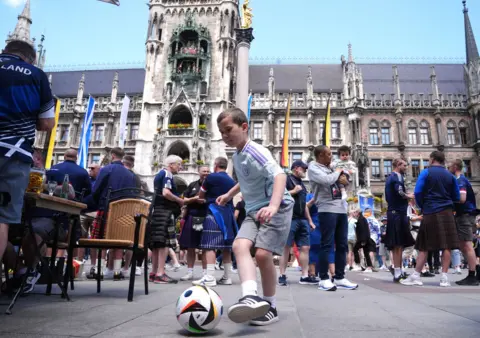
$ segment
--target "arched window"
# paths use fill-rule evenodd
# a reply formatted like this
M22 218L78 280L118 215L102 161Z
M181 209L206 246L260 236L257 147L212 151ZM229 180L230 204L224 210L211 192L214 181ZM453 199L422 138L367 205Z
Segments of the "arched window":
M389 145L392 143L391 140L391 125L389 121L388 120L384 120L381 124L381 137L382 145Z
M377 121L375 120L371 120L369 124L369 136L370 144L373 145L378 145L379 143L379 136L378 134L379 130L379 126Z
M459 128L460 144L463 145L467 145L468 143L468 130L469 126L467 122L463 120L462 119L459 123Z
M448 145L455 145L457 144L456 139L456 124L453 120L449 120L447 123L447 139Z
M413 120L410 120L408 124L408 138L409 144L413 145L417 145L418 143L417 131L418 127L417 123Z
M422 120L420 123L420 144L424 145L428 145L431 144L430 130L430 126L428 122L426 120Z

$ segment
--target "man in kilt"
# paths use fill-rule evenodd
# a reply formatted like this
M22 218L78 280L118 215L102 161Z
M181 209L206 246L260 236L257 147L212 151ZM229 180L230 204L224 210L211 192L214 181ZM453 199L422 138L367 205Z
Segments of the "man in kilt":
M205 204L205 200L199 198L200 189L205 179L210 172L208 165L203 165L198 168L199 180L192 182L184 193L184 202L187 208L186 212L185 221L180 234L179 243L181 250L187 250L187 265L188 269L187 274L180 278L183 281L193 280L194 276L193 272L194 268L196 251L199 247L202 233L203 221L206 216L207 209ZM198 223L202 223L202 227L198 227Z
M427 258L428 251L442 250L442 273L440 281L440 287L446 287L450 286L447 274L451 259L451 250L459 247L459 240L454 215L454 203L460 201L460 193L456 178L445 168L445 156L443 152L435 151L430 154L430 164L429 168L423 170L418 177L414 193L417 204L423 211L424 216L419 231L415 247L419 251L415 272L407 278L401 281L401 284L411 286L416 285L423 286L420 275Z
M175 183L173 179L173 175L178 173L181 167L182 160L179 156L173 155L169 155L165 160L165 168L159 171L154 180L155 202L150 231L150 237L149 244L152 251L152 272L149 276L149 281L158 284L168 284L177 283L178 281L168 276L165 272L165 263L169 248L175 248L176 244L175 225L175 218L180 215L180 209L184 204L183 199L177 196L177 192Z
M393 160L393 170L386 181L385 188L385 194L388 205L387 216L387 224L385 240L385 247L392 251L394 270L394 276L393 280L396 284L408 276L402 270L402 255L403 249L414 245L415 241L411 234L410 227L410 223L407 216L408 204L408 200L414 198L413 194L406 193L404 177L407 165L405 161L399 158Z
M463 174L464 163L460 158L450 164L449 171L456 177L460 192L460 202L455 204L455 217L460 244L460 248L464 256L467 260L469 269L469 273L467 277L462 280L456 282L457 285L470 286L475 286L479 285L479 282L475 276L476 270L476 259L475 251L472 244L474 234L476 230L475 213L476 215L476 201L475 194L471 185L467 178ZM477 271L480 270L480 266L477 267Z

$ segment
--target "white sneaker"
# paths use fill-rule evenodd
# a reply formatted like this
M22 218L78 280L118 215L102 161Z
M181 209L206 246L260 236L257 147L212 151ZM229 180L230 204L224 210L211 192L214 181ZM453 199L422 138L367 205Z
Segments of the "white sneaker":
M231 268L231 272L235 274L238 274L238 270L233 268L232 266Z
M423 286L423 282L421 280L420 276L416 276L415 274L411 274L413 275L409 275L406 279L401 279L400 282L402 285L411 286Z
M136 268L135 275L137 276L141 276L142 274L142 268L137 266Z
M325 279L327 280L321 280L318 285L318 289L324 291L336 291L337 287L330 279Z
M457 266L454 271L454 274L458 274L461 275L462 273L461 268L458 266Z
M224 270L224 269L223 265L220 265L220 262L216 261L215 266L215 270Z
M350 268L351 267L347 264L345 267L345 272L348 272Z
M446 274L442 274L441 278L440 279L440 287L450 287L451 285Z
M382 265L379 269L379 270L384 271L389 271L389 269L384 265Z
M166 270L170 270L174 267L169 263L166 263L168 264L165 264L165 268Z
M130 278L130 269L123 270L122 268L121 273L123 274L124 278Z
M218 285L232 285L232 281L231 278L227 278L224 276L221 277L223 278L220 278L217 282Z
M182 281L186 281L193 280L193 272L187 272L187 274L181 277L180 280Z
M113 279L114 275L114 270L111 270L107 268L104 271L103 276L104 274L104 278L105 280L108 279Z
M358 288L358 284L350 282L348 279L344 278L339 280L336 279L334 280L335 284L338 288L341 288L350 290L354 290Z
M199 286L204 285L204 286L213 287L217 285L216 279L213 276L205 275L200 280L192 281L192 284L195 285Z
M176 272L180 270L182 266L179 264L174 265L173 266L171 265L168 269L169 271Z
M368 267L367 267L364 272L365 273L372 273L373 272L372 268Z
M350 270L354 272L358 272L362 271L361 267L357 266L354 266L352 270Z

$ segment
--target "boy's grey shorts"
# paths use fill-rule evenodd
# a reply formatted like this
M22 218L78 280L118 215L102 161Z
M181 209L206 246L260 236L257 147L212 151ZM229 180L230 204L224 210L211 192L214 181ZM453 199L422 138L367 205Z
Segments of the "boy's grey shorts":
M249 213L243 222L238 234L237 234L236 238L242 238L250 240L254 243L254 248L261 248L271 252L275 255L282 255L290 231L290 227L292 219L293 207L293 203L288 204L288 205L280 207L279 211L273 217L269 223L260 225L255 219L257 211Z

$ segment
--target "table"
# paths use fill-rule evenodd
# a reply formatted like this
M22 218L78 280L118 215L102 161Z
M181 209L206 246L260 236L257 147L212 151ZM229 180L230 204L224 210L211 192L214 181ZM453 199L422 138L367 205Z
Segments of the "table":
M31 229L32 215L31 209L36 208L42 208L67 214L69 216L80 215L81 211L87 208L86 204L42 193L38 193L26 192L24 198L24 217L28 227ZM56 254L58 243L58 232L56 227L52 247L52 255L50 261L50 272L48 279L46 294L50 296L53 282L52 277L52 272L55 267ZM56 281L62 292L62 297L64 297L68 300L70 300L67 292L68 278L70 276L72 267L68 263L63 286L60 280ZM7 314L11 314L11 310L17 299L19 293L18 291L7 310ZM39 248L37 246L37 253L41 259ZM70 238L74 238L74 233L69 233ZM78 218L73 221L78 223ZM71 229L75 229L75 225ZM68 261L71 261L70 256Z

